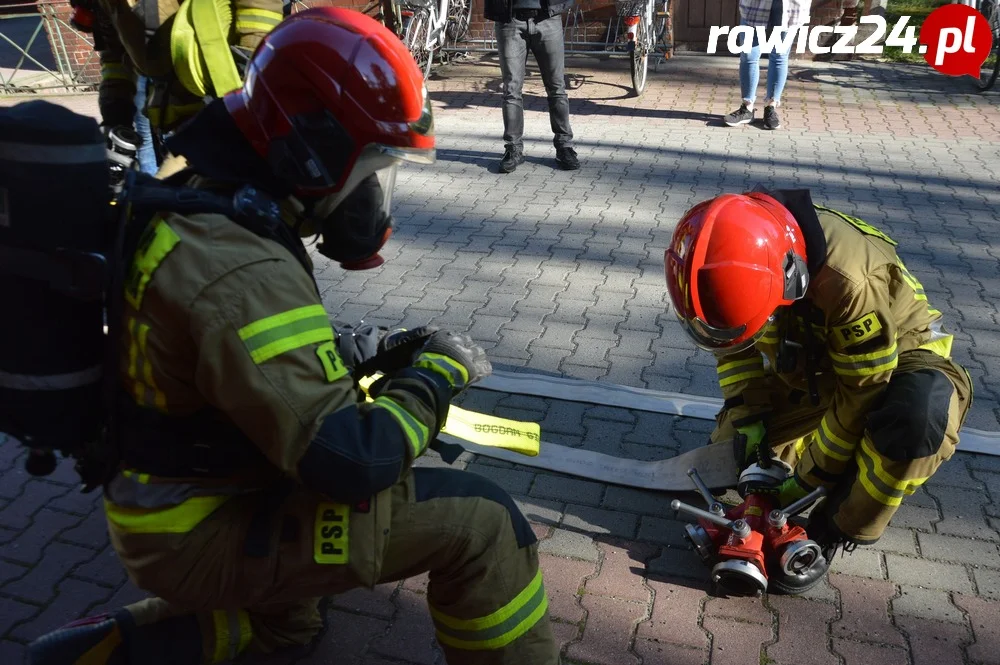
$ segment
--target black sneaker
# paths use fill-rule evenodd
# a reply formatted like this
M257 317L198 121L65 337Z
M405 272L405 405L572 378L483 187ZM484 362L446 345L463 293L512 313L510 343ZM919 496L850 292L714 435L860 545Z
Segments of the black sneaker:
M754 109L748 108L747 104L744 103L735 111L725 116L724 121L726 125L732 127L749 123L753 121L755 113Z
M514 171L518 165L522 164L525 160L522 149L508 146L505 151L504 155L500 162L500 172L505 173L510 173Z
M556 162L563 170L576 170L580 168L580 163L576 151L572 148L557 148L556 153Z
M764 128L771 130L775 130L781 127L780 119L774 106L766 106L764 110L763 119Z

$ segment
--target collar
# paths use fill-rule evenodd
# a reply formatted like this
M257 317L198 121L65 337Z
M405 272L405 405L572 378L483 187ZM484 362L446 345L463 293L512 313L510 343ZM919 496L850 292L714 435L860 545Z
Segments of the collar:
M812 200L810 191L806 189L763 191L776 200L789 210L801 229L806 246L807 262L810 278L814 278L825 263L827 255L827 244L825 234L819 220Z
M275 177L265 160L256 153L236 126L221 99L215 99L165 141L166 148L172 153L186 158L193 173L217 182L242 185L251 184L277 199L283 199L291 194L290 188Z

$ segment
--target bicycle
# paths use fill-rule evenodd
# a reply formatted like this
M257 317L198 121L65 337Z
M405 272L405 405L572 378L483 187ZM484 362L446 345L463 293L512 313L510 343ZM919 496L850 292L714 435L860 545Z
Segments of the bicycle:
M472 0L399 0L395 3L399 6L402 19L402 40L427 78L430 73L435 54L443 48L447 40L460 41L466 37L471 23Z
M402 40L403 35L402 26L402 18L400 14L400 5L392 0L371 0L367 6L360 11L378 21L391 30L396 36Z
M618 14L623 17L627 47L630 54L630 73L635 96L639 96L644 92L648 76L649 55L656 52L656 43L663 43L669 29L670 20L668 0L619 0Z
M1000 75L1000 0L981 0L979 10L987 20L993 38L991 54L994 60L992 66L986 65L981 69L980 77L977 83L979 90L984 92L992 89Z

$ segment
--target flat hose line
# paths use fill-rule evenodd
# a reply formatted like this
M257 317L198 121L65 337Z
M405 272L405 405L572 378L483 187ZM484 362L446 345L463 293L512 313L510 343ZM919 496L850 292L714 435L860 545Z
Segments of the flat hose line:
M710 489L735 487L738 475L729 441L707 445L668 459L651 461L629 459L542 441L539 455L532 457L496 447L479 445L443 433L440 438L449 443L459 444L469 452L518 464L624 486L663 491L689 491L695 489L686 471L694 466ZM474 386L486 390L607 406L656 413L712 420L723 404L721 399L645 389L578 379L570 379L537 374L494 371L492 375ZM1000 457L1000 434L966 427L961 430L960 451Z

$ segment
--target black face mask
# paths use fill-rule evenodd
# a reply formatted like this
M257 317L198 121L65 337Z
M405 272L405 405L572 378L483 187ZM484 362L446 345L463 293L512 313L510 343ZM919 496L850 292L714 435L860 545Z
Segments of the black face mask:
M345 270L364 270L380 266L384 261L378 253L391 235L393 227L392 217L385 208L385 193L377 177L373 174L360 183L338 206L334 211L318 222L323 241L316 247L319 253L339 263Z

